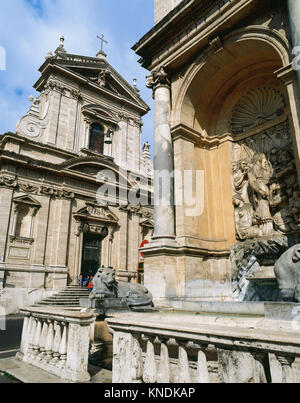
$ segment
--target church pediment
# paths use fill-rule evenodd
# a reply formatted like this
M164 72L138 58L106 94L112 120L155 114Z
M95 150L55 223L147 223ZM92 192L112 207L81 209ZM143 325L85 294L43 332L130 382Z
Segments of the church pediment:
M145 103L139 95L139 91L132 85L129 84L105 59L68 54L64 54L63 57L50 57L40 69L45 72L52 69L57 70L61 73L63 72L68 75L74 80L79 79L81 82L83 77L87 84L104 91L108 94L116 97L120 100L127 100L130 104L134 104L146 113L149 109L148 105ZM45 84L44 80L40 79L35 86L36 89L41 90L40 86Z
M86 206L77 211L74 215L74 218L78 221L98 221L103 223L116 224L117 224L119 220L117 216L110 210L108 206L104 204L102 205L98 203L86 203Z

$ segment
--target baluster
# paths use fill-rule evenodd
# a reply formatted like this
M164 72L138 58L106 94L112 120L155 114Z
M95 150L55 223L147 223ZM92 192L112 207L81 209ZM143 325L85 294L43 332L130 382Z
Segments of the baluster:
M143 374L143 379L145 383L156 383L157 381L157 369L156 365L155 356L154 343L155 337L151 335L148 335L143 338L147 341L147 348Z
M283 355L277 354L276 357L282 367L282 383L295 383L295 380L292 366L295 360L295 357L287 355Z
M252 353L253 356L255 361L255 367L254 382L257 383L268 383L268 382L265 369L264 361L266 357L266 354L263 352L259 352L257 351ZM269 378L269 383L271 383L270 379Z
M133 334L133 345L132 360L132 364L131 373L132 383L142 383L143 371L143 365L142 350L140 344L140 335L137 335Z
M67 359L67 352L68 334L67 323L65 322L61 322L62 328L62 336L60 345L59 350L59 357L60 355L59 361L57 365L58 368L65 368Z
M48 332L48 324L46 319L43 320L43 325L41 334L40 343L40 353L38 357L39 362L40 361L44 360L46 353L46 344Z
M52 320L48 320L48 333L46 343L46 347L45 345L46 351L46 356L45 358L46 362L50 362L52 358L53 351L54 337L54 329L53 322Z
M168 343L168 338L162 337L164 336L159 336L159 339L161 343L160 363L159 366L157 378L157 383L173 383L172 374L170 364L169 354Z
M60 353L59 352L62 337L61 334L61 327L59 322L55 321L54 324L54 329L55 333L53 347L53 359L51 360L51 364L55 366L56 366L59 360Z
M16 356L18 359L22 360L24 356L27 352L29 346L30 318L30 314L25 314L23 325L20 349Z
M186 352L188 343L184 341L177 341L178 345L179 345L178 354L178 383L191 383L191 378L190 373L188 356L187 351Z
M193 348L198 351L197 369L196 382L197 383L202 383L200 384L207 383L205 384L210 383L210 379L206 355L204 351L205 350L207 346L202 345L193 343L192 342L188 344L188 348L189 347Z
M34 340L36 329L37 322L35 318L32 315L30 318L30 323L29 328L30 326L29 335L29 340L28 344L29 348L28 349L27 356L28 358L33 357L34 349Z
M40 342L42 327L42 323L40 318L36 318L37 324L36 323L36 328L34 340L34 345L33 350L34 348L33 357L35 358L38 356L40 347Z

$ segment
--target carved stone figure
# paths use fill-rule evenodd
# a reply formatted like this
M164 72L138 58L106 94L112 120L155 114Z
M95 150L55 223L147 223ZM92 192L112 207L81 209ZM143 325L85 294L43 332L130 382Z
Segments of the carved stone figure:
M291 248L284 253L278 260L275 265L274 269L275 275L279 284L280 291L284 301L296 302L294 301L300 302L300 244L297 244Z
M252 95L259 93L263 102L258 103L257 115L245 114L248 109L253 112L249 96L243 97L244 106L249 108L241 108L239 102L234 110L232 117L232 125L233 133L238 133L244 137L239 139L232 148L232 179L233 187L237 238L242 241L259 237L265 237L270 238L279 233L290 234L299 230L300 208L300 194L295 161L292 149L292 142L288 120L271 127L271 110L276 114L280 112L284 103L283 98L277 89L264 88L257 91L252 91ZM263 129L258 133L247 134L251 127L259 126L260 122L254 120L255 116L259 118L263 116L268 116L264 124L270 119L270 127ZM255 223L251 224L251 206ZM254 228L259 228L261 233L257 232Z
M235 190L236 193L241 196L242 200L246 203L250 203L248 193L248 186L249 180L248 176L249 168L247 161L248 160L243 160L238 163L233 164L233 178Z
M93 281L94 288L89 298L92 300L116 299L115 298L121 299L125 303L127 307L132 308L137 307L142 308L149 307L147 308L153 307L152 296L150 292L143 286L139 284L127 283L120 282L116 281L115 276L115 270L110 267L106 268L104 267L100 267Z
M296 167L292 159L291 153L289 151L283 150L282 150L279 155L279 164L280 168L276 174L276 179L281 180L285 183L288 196L292 196L293 194L294 188L297 183L297 180Z
M258 222L258 217L256 217L251 204L245 204L241 197L237 196L234 199L235 211L236 231L238 236L240 240L250 239L262 236L262 232L257 225L259 221Z
M298 230L298 227L293 216L290 208L288 203L288 199L286 194L283 190L282 186L277 182L273 182L270 187L270 206L276 211L273 217L275 228L283 233L289 233Z
M254 198L256 206L256 211L261 219L262 225L262 229L263 235L269 235L273 233L273 222L270 210L269 201L269 189L267 185L269 182L272 175L272 169L270 164L266 157L264 153L260 153L255 155L253 161L253 168L248 172L249 179L249 183L254 192Z

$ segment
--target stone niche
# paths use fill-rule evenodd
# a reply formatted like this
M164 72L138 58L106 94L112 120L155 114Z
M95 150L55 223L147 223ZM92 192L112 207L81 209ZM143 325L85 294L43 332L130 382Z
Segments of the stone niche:
M284 97L277 88L261 87L245 93L232 111L231 128L235 141L232 147L232 173L233 195L237 245L233 248L232 255L234 270L233 277L236 296L240 299L260 299L275 300L279 299L273 272L274 263L286 249L299 241L299 230L300 194L288 114L285 112L286 108ZM252 283L251 291L249 293L247 278L257 278ZM258 287L258 276L263 287Z

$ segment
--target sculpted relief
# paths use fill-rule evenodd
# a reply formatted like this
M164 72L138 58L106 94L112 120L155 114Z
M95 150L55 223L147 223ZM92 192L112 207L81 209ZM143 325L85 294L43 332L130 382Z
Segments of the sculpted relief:
M232 178L234 194L233 200L235 211L235 217L237 238L241 241L280 234L288 234L299 230L300 198L300 193L288 121L285 121L250 137L246 137L234 144L232 159ZM269 116L273 115L272 110L268 109ZM279 102L273 104L278 106Z

